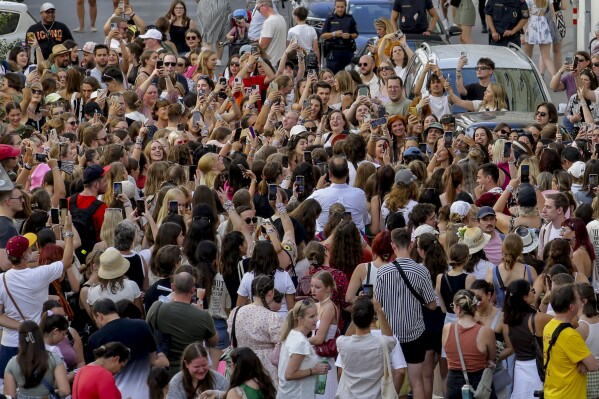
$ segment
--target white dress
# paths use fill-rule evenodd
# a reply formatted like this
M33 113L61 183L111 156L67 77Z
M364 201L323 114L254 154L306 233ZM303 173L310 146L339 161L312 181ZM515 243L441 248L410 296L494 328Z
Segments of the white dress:
M529 12L528 26L525 33L525 39L528 44L551 44L553 41L551 35L551 33L545 14L549 12L549 9L542 10L537 7L534 0L526 0Z
M337 368L335 364L335 358L327 358L328 363L330 367L329 372L328 370L325 392L322 396L318 394L315 397L318 399L334 399L337 389L338 382L337 379ZM325 341L335 338L336 333L338 325L330 325L325 338ZM317 330L320 325L320 319L317 322Z

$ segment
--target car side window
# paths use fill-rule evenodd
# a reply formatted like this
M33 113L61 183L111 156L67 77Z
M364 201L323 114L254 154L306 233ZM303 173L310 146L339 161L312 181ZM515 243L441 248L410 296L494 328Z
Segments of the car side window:
M0 11L0 36L9 34L15 32L18 26L18 23L20 18L20 14L8 11Z
M541 90L541 84L537 80L536 74L532 70L518 69L496 69L494 73L495 78L498 83L503 86L509 103L507 108L512 111L533 112L537 104L546 101Z

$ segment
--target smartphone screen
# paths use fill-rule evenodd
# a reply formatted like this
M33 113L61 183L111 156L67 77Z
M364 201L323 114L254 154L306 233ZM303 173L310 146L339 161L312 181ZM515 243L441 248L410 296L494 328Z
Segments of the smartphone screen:
M305 180L304 176L299 175L296 177L296 181L298 186L298 193L303 193L304 191Z
M145 213L145 201L143 200L136 200L137 214L139 216L143 215L141 214L144 213Z
M157 61L156 62L156 68L160 69L163 68L164 62L160 60L159 60Z
M282 165L284 168L288 168L289 166L289 160L288 155L287 157L286 155L282 157Z
M420 143L419 146L420 151L424 154L426 154L427 150L427 144L425 143Z
M193 125L198 126L201 120L201 115L200 111L197 111L193 112Z
M453 132L451 131L446 131L444 134L445 144L446 148L450 148L452 146L453 136Z
M367 96L368 94L368 88L364 86L363 86L358 89L358 95L361 96Z
M249 128L249 131L252 138L255 138L256 137L254 129L251 125Z
M243 164L238 164L238 168L243 172L247 170Z
M387 119L386 117L382 117L371 121L371 125L372 127L376 127L381 126L387 123Z
M272 92L273 91L278 91L279 87L278 89L278 84L274 81L269 84L269 87Z
M268 200L271 201L276 201L278 186L277 184L269 184L268 196Z
M511 156L511 152L512 144L510 141L506 141L504 144L504 149L503 154L504 158L508 158Z
M303 108L306 109L310 108L311 106L311 100L304 100L303 104Z
M599 175L595 174L590 174L589 177L589 185L595 187L599 185Z
M113 182L113 187L114 195L115 197L119 196L122 192L122 183L120 182L115 182L114 184Z
M529 165L522 165L521 168L521 183L529 183Z
M304 162L312 164L312 156L310 151L304 151Z
M50 213L51 219L51 223L54 225L58 225L59 223L59 209L57 208L51 208Z
M62 209L68 209L68 199L66 198L60 198L59 201L59 208Z
M220 77L219 80L219 84L222 86L226 86L227 84L227 79L224 77Z
M197 171L197 165L189 165L189 179L190 181L194 179L196 179L195 178Z
M242 131L242 128L236 128L234 133L233 142L236 142L240 140Z
M178 211L179 205L178 201L169 201L169 205L168 210L169 214L178 214Z
M365 296L372 299L373 297L373 285L371 284L363 284L362 288L362 292L364 296Z

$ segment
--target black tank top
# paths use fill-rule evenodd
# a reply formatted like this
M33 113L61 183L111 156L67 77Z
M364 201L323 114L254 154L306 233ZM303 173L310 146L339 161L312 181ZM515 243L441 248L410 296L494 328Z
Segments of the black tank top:
M141 291L143 290L144 272L143 267L143 263L140 255L135 253L131 255L123 255L125 259L129 261L130 266L126 274L127 278L128 278L136 283Z
M460 290L465 288L465 282L468 275L467 273L463 273L459 275L455 276L451 276L446 273L441 277L441 295L444 302L446 306L447 313L454 313L453 309L451 309L450 305L453 301L454 295Z
M179 54L183 54L189 51L189 48L186 43L185 38L185 34L189 27L189 20L185 26L176 26L171 24L169 30L169 34L170 40L176 47Z
M533 344L533 335L529 327L529 320L533 314L531 313L525 315L519 325L515 326L509 326L509 332L508 334L517 360L523 361L535 359L535 348ZM536 339L542 348L543 346L543 338L536 336L534 339Z

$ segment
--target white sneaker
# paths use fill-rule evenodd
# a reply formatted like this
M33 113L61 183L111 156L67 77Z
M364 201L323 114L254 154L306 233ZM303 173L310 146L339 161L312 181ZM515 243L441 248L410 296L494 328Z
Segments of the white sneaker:
M442 21L443 25L445 30L448 30L449 28L449 22L445 17Z

